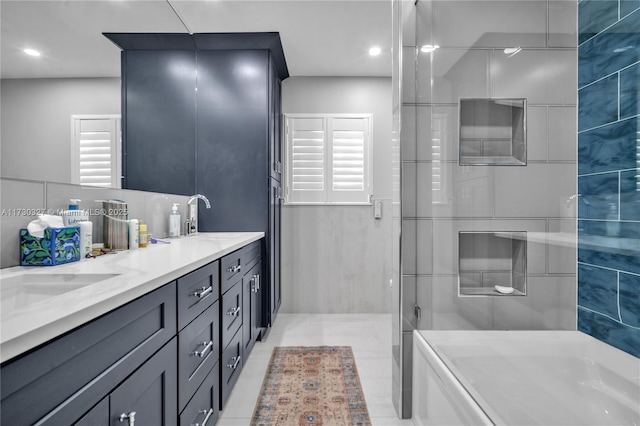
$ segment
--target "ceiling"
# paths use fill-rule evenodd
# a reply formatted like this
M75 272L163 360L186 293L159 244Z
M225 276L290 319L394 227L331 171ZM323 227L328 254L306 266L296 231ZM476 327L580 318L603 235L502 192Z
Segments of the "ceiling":
M391 0L385 0L175 0L46 0L42 1L20 0L0 0L1 78L120 77L120 60L119 49L102 35L103 32L176 32L180 33L229 32L279 32L290 74L296 76L391 76ZM375 44L382 48L382 54L376 57L369 56L368 49ZM23 52L24 47L41 51L41 57L30 57Z

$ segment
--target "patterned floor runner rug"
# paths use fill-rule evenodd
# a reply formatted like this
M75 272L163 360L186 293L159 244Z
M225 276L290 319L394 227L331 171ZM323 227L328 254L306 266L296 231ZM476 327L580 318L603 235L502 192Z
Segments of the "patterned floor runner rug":
M371 424L351 347L347 346L321 346L317 347L274 347L253 416L251 426L367 426Z

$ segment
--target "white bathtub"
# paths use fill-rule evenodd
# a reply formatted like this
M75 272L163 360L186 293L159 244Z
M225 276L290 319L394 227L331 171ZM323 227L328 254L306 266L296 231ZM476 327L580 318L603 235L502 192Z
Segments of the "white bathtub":
M640 359L639 359L578 331L414 331L413 357L413 420L415 425L581 425L640 425Z

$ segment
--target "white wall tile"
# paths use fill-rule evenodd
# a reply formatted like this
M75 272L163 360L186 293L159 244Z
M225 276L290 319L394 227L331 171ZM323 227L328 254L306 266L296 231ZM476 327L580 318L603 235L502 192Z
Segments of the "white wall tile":
M449 161L458 162L459 136L459 115L458 105L433 105L429 123L429 129L425 128L424 134L419 130L419 141L425 136L423 144L419 142L418 151L418 159L430 160L432 157L432 139L439 139L441 145L440 152L442 161ZM424 148L424 153L420 151Z
M415 57L414 59L417 66L415 77L416 77L416 102L421 103L428 103L432 102L432 92L433 88L432 73L432 64L433 54L421 52L418 47L414 53Z
M531 325L537 329L547 329L576 330L576 310L577 286L575 277L530 277L528 280L528 294L527 298L531 299L530 305L537 314L536 321Z
M460 166L456 163L440 163L437 172L441 173L441 186L445 193L445 203L434 203L431 184L436 163L418 163L417 178L418 185L417 192L417 211L418 217L493 217L493 168L468 166Z
M516 55L509 57L500 50L496 50L491 68L491 75L495 85L494 97L521 98L526 98L530 104L554 104L575 105L577 100L577 59L575 50L528 50L524 49Z
M2 213L0 224L1 261L0 267L5 268L19 265L20 259L20 246L19 229L26 228L29 223L37 218L38 214L42 214L45 207L45 187L43 182L29 181L22 181L2 178L0 182L0 209Z
M415 46L416 38L416 17L417 13L416 7L412 1L402 1L398 2L401 9L401 14L400 19L402 34L402 46Z
M569 164L529 164L524 167L519 166L495 168L495 217L561 217L561 209L568 198L576 193L575 184L575 165Z
M440 0L433 2L433 23L434 41L442 46L471 47L510 47L514 46L529 47L545 47L546 17L546 2L533 0L509 1L494 1L478 0L454 1Z
M433 221L421 219L416 221L417 230L416 253L416 274L431 274L433 271Z
M402 248L402 272L405 274L416 274L417 254L417 247L416 243L417 239L417 221L414 219L404 219L402 222L402 242L401 240Z
M481 98L490 97L489 63L491 50L473 50L440 48L433 53L433 103L444 103L457 104L460 98ZM422 66L418 72L422 72Z
M416 112L416 160L421 161L430 161L432 157L431 138L432 138L431 127L432 106L418 105Z
M578 2L574 0L549 0L548 25L548 34L547 41L549 47L577 47L577 30Z
M407 275L403 275L402 284L402 292L403 296L402 307L403 331L412 331L416 326L416 322L417 320L414 314L414 306L416 303L417 288L416 290L417 280L415 276Z
M402 164L402 217L416 217L416 211L417 194L416 196L417 163L407 162Z
M415 55L415 47L402 47L402 103L405 104L412 104L416 102L416 78Z
M402 108L401 121L402 119L401 131L402 161L414 161L416 158L416 151L417 137L416 132L417 116L417 107L414 105L404 105Z
M433 6L433 1L420 1L415 3L417 15L417 20L415 25L417 26L417 41L416 45L420 47L427 44L433 45L434 44L432 32Z
M548 109L549 131L548 135L549 139L549 161L577 161L577 119L575 106L555 106Z
M549 219L549 242L548 246L549 256L549 274L576 274L577 263L576 250L576 220L575 219ZM562 238L561 242L554 242L554 237L557 233ZM564 242L567 239L571 239L572 243L568 244Z
M527 161L547 161L547 106L527 106Z
M416 303L420 306L422 313L422 317L417 320L417 329L433 329L433 310L434 306L433 301L433 293L432 289L433 283L433 277L419 276L417 277L416 296Z
M433 253L434 263L434 274L441 275L456 275L458 271L458 232L463 231L525 231L542 233L546 232L546 220L516 220L510 219L481 220L461 219L457 220L447 219L435 219L433 227L434 243ZM527 269L529 274L544 274L546 270L546 252L544 244L537 244L531 242L527 243Z

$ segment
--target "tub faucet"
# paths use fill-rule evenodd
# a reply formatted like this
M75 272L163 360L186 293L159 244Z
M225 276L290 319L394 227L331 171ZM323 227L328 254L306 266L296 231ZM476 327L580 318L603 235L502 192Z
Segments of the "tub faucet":
M189 217L186 223L186 232L188 235L192 234L196 234L198 230L197 217L197 200L199 199L203 200L207 209L211 209L211 205L208 199L203 195L199 194L195 194L189 198L187 203L189 211ZM192 204L193 200L196 202Z

